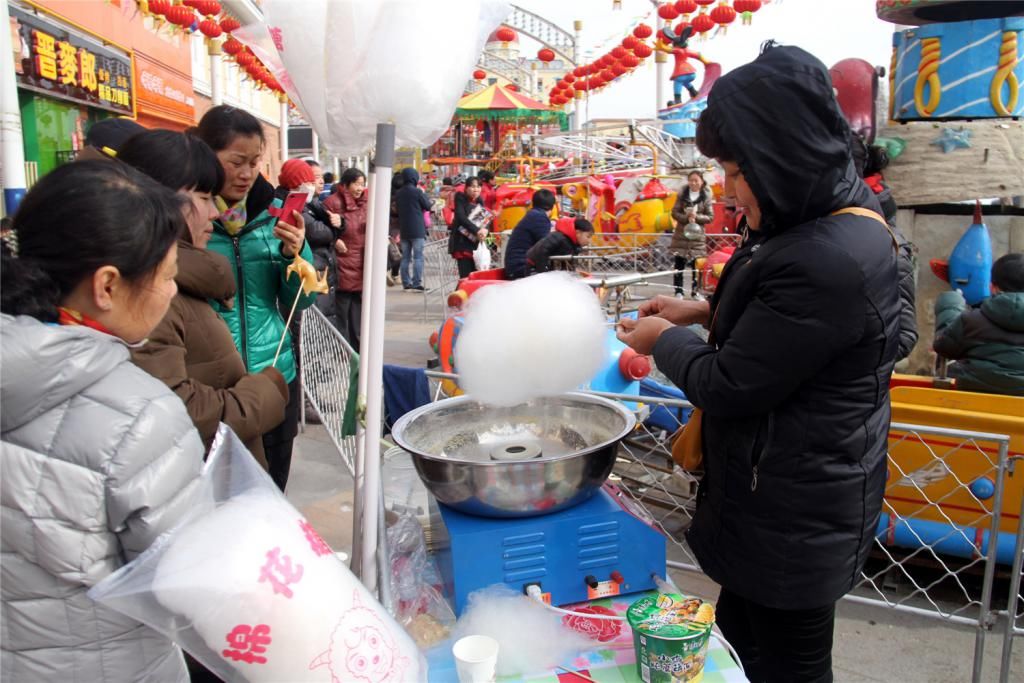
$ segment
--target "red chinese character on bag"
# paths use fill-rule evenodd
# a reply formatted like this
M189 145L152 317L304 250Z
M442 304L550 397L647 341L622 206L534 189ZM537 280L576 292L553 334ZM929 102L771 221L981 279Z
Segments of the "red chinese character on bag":
M280 554L280 548L276 547L266 553L267 562L261 569L259 582L267 581L272 585L274 593L279 593L288 598L294 597L292 592L288 585L299 581L303 574L303 568L301 564L293 564L290 556Z
M283 39L282 30L278 27L270 27L269 32L276 49L280 52L284 51Z
M222 651L222 656L237 661L241 661L252 664L263 664L267 663L267 658L259 655L266 654L266 647L271 643L270 626L265 624L259 624L255 626L240 624L226 635L226 640L232 649L226 649Z
M320 556L331 554L333 551L329 546L308 521L303 519L299 523L314 553Z

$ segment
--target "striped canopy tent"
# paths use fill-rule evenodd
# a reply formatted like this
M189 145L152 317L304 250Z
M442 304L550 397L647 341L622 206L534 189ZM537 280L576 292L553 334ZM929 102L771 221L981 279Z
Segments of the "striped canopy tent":
M455 114L456 118L463 121L510 121L524 123L559 123L564 129L567 124L565 113L547 106L542 103L519 92L512 91L498 84L494 84L478 92L469 94L459 100Z

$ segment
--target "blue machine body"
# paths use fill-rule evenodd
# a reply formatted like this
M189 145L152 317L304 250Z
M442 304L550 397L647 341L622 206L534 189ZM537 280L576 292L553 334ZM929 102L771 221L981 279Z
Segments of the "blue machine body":
M948 262L949 281L952 288L961 291L967 303L972 306L977 305L990 296L990 286L991 270L993 261L991 239L987 226L977 217L974 223L969 227L957 243L951 253Z
M530 584L539 584L542 593L550 594L552 604L563 605L589 600L587 577L602 583L614 581L613 572L621 579L616 588L623 594L656 589L653 575L664 577L666 565L666 538L642 518L643 511L627 509L622 497L613 495L607 486L581 504L560 512L531 518L497 519L466 515L440 504L430 517L436 556L446 592L458 616L464 611L470 592L496 584L503 584L516 591L525 591Z

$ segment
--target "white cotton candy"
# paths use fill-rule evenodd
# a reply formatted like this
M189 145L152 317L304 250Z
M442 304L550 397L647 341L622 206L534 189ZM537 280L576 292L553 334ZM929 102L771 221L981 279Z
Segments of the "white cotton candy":
M485 287L475 292L470 300L455 350L455 362L462 389L476 400L497 406L511 406L537 397L558 395L578 388L589 381L599 370L605 360L606 329L605 318L597 298L591 288L569 274L552 272L533 276L507 284Z
M189 624L219 660L203 661L211 668L229 667L226 671L251 682L353 681L359 683L399 682L425 679L416 645L335 555L306 533L303 519L277 491L251 491L234 497L203 518L176 531L154 572L152 587L156 600L184 623ZM232 648L227 636L240 626L247 628L266 627L270 641L257 656L267 661L235 661L224 653ZM263 567L268 566L268 551L280 560L271 575L278 583L261 579Z
M593 645L593 641L564 625L560 614L543 606L531 598L502 586L493 586L470 594L467 608L457 622L453 635L453 640L472 635L487 635L499 642L497 673L502 676L524 675L549 670L560 662Z

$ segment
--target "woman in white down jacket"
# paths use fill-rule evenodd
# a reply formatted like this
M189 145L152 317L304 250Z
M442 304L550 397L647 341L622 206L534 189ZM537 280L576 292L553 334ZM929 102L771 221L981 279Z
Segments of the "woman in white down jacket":
M128 344L141 343L165 313L175 292L176 242L184 227L179 197L141 174L115 161L83 161L62 166L40 180L22 202L4 246L0 308L0 429L2 436L0 463L2 633L0 675L4 681L186 681L187 676L180 649L148 627L93 603L86 590L146 549L157 536L172 528L195 499L204 449L183 404L165 385L130 363Z

